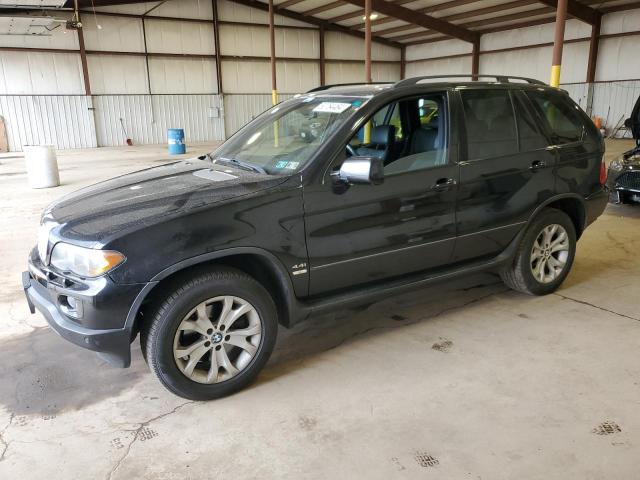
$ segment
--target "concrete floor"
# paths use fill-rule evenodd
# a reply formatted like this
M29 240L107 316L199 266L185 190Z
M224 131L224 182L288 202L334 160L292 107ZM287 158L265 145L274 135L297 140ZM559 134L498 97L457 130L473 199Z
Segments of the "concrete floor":
M612 206L582 237L572 272L558 293L544 297L530 297L507 290L494 275L478 275L381 301L363 311L318 319L281 332L273 359L254 386L233 396L210 403L187 402L166 392L150 374L135 342L133 365L129 370L112 369L90 352L71 346L48 329L40 315L29 315L19 282L28 251L34 243L40 210L53 198L91 182L168 160L163 147L139 147L66 152L60 155L63 187L35 192L26 186L22 157L0 155L0 343L0 479L130 479L276 478L601 479L637 479L640 447L640 315L637 303L640 296L640 207ZM609 157L630 147L629 141L609 142Z

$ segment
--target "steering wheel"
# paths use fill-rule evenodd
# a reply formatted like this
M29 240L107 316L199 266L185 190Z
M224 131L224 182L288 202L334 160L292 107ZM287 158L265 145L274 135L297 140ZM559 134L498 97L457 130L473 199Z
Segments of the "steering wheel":
M346 147L347 153L350 154L348 155L353 157L357 156L357 154L355 150L351 144L347 144Z

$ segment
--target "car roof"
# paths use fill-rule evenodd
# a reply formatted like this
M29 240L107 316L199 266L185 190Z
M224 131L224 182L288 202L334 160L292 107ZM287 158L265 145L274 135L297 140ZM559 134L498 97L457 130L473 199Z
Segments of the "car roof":
M493 88L497 87L519 89L529 89L552 88L539 81L522 77L496 77L496 81L464 81L453 78L458 76L467 78L470 76L454 75L448 77L444 75L440 77L413 77L398 82L362 83L326 85L312 89L306 93L321 96L343 95L348 96L374 96L391 90L398 91L412 88L427 91L445 88ZM515 82L507 81L510 79L519 80ZM449 81L443 80L449 77Z

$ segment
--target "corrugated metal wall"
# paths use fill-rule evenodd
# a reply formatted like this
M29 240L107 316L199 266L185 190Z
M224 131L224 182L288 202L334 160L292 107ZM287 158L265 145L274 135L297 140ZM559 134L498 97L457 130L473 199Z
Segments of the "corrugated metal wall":
M123 145L125 140L120 121L122 117L127 134L135 144L150 144L166 142L166 132L168 128L184 128L186 142L218 141L225 138L222 106L219 95L107 95L94 97L95 117L98 146L110 146Z
M26 95L22 96L0 95L0 114L4 119L10 151L21 151L24 145L53 145L58 149L96 147L95 129L90 108L91 99L84 96L44 96Z
M272 106L272 100L271 95L263 94L255 94L251 95L243 94L236 95L233 94L224 96L225 113L224 120L226 136L228 138L248 122ZM278 97L279 101L284 101L292 98L295 94L280 94Z
M634 81L594 83L593 102L593 109L592 114L603 118L608 130L615 127L621 119L623 120L629 117L636 101L640 95L640 81L636 80Z

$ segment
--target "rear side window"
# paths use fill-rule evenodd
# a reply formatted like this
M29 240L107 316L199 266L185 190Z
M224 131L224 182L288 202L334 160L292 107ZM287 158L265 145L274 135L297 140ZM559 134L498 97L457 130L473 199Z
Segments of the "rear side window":
M462 90L461 95L464 109L467 138L467 145L468 159L470 160L514 154L518 152L518 142L514 111L509 92L505 90L484 90Z
M563 94L547 91L528 91L527 95L539 109L552 135L555 144L561 144L579 141L583 138L584 129L585 129L582 118L575 105L563 98Z
M535 119L531 111L530 103L522 92L513 92L513 97L517 120L517 124L520 143L520 152L526 152L545 148L550 145L547 137L543 134L539 124Z

